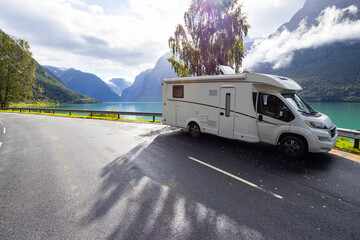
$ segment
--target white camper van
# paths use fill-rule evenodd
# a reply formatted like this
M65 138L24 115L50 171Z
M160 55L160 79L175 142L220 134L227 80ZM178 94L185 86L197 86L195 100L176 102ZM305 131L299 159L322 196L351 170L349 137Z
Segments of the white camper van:
M337 129L329 117L316 111L296 93L303 89L294 81L288 78L271 75L247 73L245 74L230 74L210 76L175 78L164 79L162 88L163 114L163 124L188 129L192 136L197 137L202 133L214 134L225 138L234 139L250 142L263 142L278 146L281 151L288 156L297 157L307 152L328 152L333 148L337 140Z

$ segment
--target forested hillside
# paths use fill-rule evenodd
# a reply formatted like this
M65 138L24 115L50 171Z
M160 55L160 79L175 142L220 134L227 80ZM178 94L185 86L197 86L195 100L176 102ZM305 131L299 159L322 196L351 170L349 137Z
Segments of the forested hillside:
M35 74L35 86L33 90L33 97L28 100L45 101L55 101L61 103L99 103L100 101L81 94L75 92L68 89L59 82L48 73L41 65L37 64L37 68Z
M30 88L28 92L20 94L16 101L14 99L12 102L23 101L27 102L42 101L50 102L69 103L90 103L101 102L97 100L89 97L72 91L68 89L64 86L58 81L54 78L34 59L30 55L30 59L36 65L35 76L34 81L30 81L26 82ZM0 28L0 34L6 36L10 36L3 32ZM15 43L16 39L12 36L10 41ZM3 79L0 79L4 83L8 80L5 76ZM7 56L6 54L5 57L1 59L6 62ZM4 68L5 71L10 71L6 68ZM16 79L11 79L11 81L16 81ZM22 85L22 89L26 86ZM32 91L32 96L30 95Z
M304 89L300 94L309 101L360 101L360 42L355 43L347 42L345 43L336 43L315 49L307 49L295 52L291 66L284 68L274 70L269 64L264 64L254 70L254 71L280 75L292 78L298 82Z

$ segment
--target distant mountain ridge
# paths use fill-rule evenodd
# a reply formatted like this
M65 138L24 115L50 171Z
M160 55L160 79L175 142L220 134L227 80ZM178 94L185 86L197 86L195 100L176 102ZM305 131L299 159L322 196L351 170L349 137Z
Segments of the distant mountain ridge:
M153 69L149 69L139 74L136 78L132 86L124 90L121 97L121 102L160 102L162 99L162 82L164 78L177 77L176 73L171 68L171 64L167 60L172 54L168 53L160 57Z
M111 89L114 92L118 95L121 96L124 89L125 89L131 86L132 84L132 83L127 81L123 78L114 78L110 80L108 84L107 82L108 85Z
M89 73L85 73L81 71L72 68L68 69L63 69L55 67L49 66L44 66L45 70L46 69L60 79L65 86L70 89L74 91L100 100L106 102L115 102L120 101L120 97L110 89L110 88L107 84L94 74Z

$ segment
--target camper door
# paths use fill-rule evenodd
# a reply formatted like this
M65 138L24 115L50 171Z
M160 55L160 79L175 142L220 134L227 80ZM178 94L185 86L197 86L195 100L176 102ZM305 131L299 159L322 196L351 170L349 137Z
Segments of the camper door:
M226 88L221 88L220 95L220 101L219 116L220 114L219 123L219 136L232 139L234 138L234 123L235 111L234 113L235 107L235 88L231 87L224 87Z
M281 113L281 109L286 106L282 100L275 95L266 93L259 93L258 95L257 116L258 134L261 141L266 142L271 144L275 143L277 135L276 133L279 131L279 128L283 128L286 129L290 128L290 123L282 118Z

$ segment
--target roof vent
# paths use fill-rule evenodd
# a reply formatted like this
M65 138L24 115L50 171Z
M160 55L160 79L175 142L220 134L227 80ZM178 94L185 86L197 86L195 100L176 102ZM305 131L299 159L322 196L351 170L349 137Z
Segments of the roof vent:
M220 65L219 67L221 72L225 75L228 75L235 74L234 68L233 70L232 68L228 66Z

